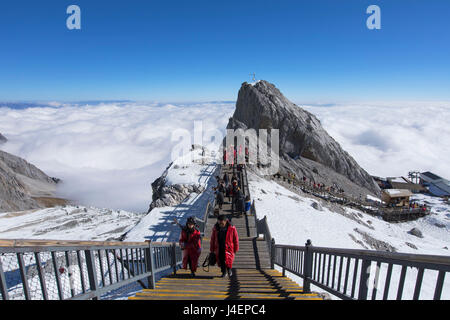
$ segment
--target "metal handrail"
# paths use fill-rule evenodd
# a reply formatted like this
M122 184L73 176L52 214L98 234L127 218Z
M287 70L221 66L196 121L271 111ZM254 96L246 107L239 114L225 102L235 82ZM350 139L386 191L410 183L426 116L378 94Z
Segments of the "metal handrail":
M275 240L272 238L266 216L259 221L256 217L255 201L253 201L251 210L254 215L258 234L263 234L268 246L271 258L271 268L277 265L281 267L284 276L287 271L304 279L303 288L305 293L310 292L312 284L342 299L368 299L369 293L369 279L375 278L377 282L373 284L371 292L371 299L376 300L378 291L380 269L387 268L387 275L385 280L382 284L384 301L388 298L394 266L401 267L399 283L396 294L397 299L402 299L404 287L407 277L407 268L418 268L418 273L415 284L413 299L419 299L423 282L424 274L427 270L438 272L435 284L433 299L437 300L441 299L446 273L450 271L450 257L444 256L385 252L369 250L347 249L319 247L313 247L309 239L305 246L281 245L275 244ZM350 261L354 261L352 273L350 273ZM345 275L342 274L345 260ZM351 284L348 278L352 278Z
M418 268L417 278L410 280L415 282L413 300L419 300L425 271L429 270L438 272L435 286L433 299L437 300L441 299L445 276L450 270L450 257L446 256L426 255L384 252L369 250L347 249L315 247L309 241L305 246L275 245L275 264L282 267L283 274L288 271L304 279L304 292L310 292L310 286L313 284L342 299L354 299L367 300L369 295L369 284L372 288L371 295L372 300L376 299L379 288L383 288L383 300L388 300L394 266L401 267L400 277L396 294L398 300L402 299L408 268ZM387 269L386 279L380 283L379 275L382 268ZM376 282L368 283L371 278ZM345 277L343 274L345 263ZM352 268L349 267L354 260Z
M77 241L33 240L0 240L0 292L3 300L16 299L34 300L39 299L47 300L80 299L99 299L102 295L129 284L147 279L147 288L154 288L156 274L172 268L174 273L182 261L181 249L177 243L145 242L111 242Z
M440 264L444 266L450 271L450 256L434 255L415 254L405 253L398 253L379 251L371 250L349 249L336 248L324 247L316 247L311 246L315 252L320 253L325 253L327 254L331 252L334 254L344 255L361 258L376 259L382 259L386 260L389 259L398 261L402 261L414 263L427 263L439 265ZM303 246L283 245L277 244L276 247L280 249L296 249L304 251L307 246Z
M253 215L255 223L257 236L260 234L262 234L266 242L268 251L269 251L271 263L271 268L275 267L274 266L274 262L275 254L274 245L275 241L271 235L269 226L267 222L267 216L260 220L257 218L256 211L255 201L253 199L251 207L251 215ZM247 166L243 166L243 175L245 178L245 185L247 189L248 195L250 196L249 186L248 183Z

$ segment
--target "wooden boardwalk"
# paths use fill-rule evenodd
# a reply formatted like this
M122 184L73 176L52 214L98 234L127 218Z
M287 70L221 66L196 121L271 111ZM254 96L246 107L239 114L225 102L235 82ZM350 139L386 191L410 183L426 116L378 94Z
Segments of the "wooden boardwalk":
M209 272L203 271L201 264L209 253L211 232L217 220L211 217L207 221L205 229L205 236L202 241L202 253L199 260L200 265L197 270L196 277L191 277L189 270L178 270L176 274L161 278L156 284L154 289L145 289L128 299L133 300L208 300L265 299L314 300L323 300L316 294L304 294L301 287L296 283L276 270L270 269L270 256L267 244L263 239L258 239L254 216L246 215L239 217L233 215L231 202L225 197L225 203L219 213L230 215L232 224L236 227L239 238L239 250L236 255L233 265L233 274L231 278L226 277L220 278L221 272L217 265L209 268ZM229 175L231 181L232 171L228 169L222 172ZM244 184L244 179L240 179Z

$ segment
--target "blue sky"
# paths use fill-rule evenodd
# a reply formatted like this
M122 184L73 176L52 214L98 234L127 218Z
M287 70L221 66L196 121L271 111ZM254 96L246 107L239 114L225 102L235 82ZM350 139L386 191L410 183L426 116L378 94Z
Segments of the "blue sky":
M0 3L0 101L7 101L65 101L115 99L174 101L235 100L241 83L250 80L250 73L255 72L258 78L273 82L292 100L309 102L367 100L450 100L450 0L383 1L371 0L318 0L172 1L132 0L125 1L81 0L30 1L9 0ZM66 28L66 8L73 3L81 7L82 14L82 30L71 31ZM366 25L366 7L375 3L381 7L382 30L367 30Z

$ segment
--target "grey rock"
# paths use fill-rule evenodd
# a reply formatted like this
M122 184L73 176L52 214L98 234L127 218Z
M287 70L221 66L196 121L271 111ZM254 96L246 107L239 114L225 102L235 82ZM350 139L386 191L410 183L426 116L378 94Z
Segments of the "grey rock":
M301 201L299 197L295 196L293 196L289 195L288 197L293 200L297 202L300 202Z
M364 226L372 230L376 230L375 229L372 225L365 222L360 218L360 214L353 211L351 211L347 212L342 206L336 204L332 206L330 210L335 212L341 215L358 223L359 224Z
M155 207L175 206L179 204L185 200L191 193L195 193L199 194L204 191L204 187L200 185L192 184L193 185L183 184L179 184L167 185L166 177L169 169L173 163L171 163L166 169L162 175L158 178L151 184L153 192L152 197L152 202L149 207L148 213L150 213Z
M58 179L52 178L48 176L36 167L23 159L0 150L0 212L18 211L42 208L46 205L39 202L39 197L53 197L56 185Z
M414 244L407 242L405 242L406 245L416 250L418 250L417 246L414 245Z
M319 211L323 211L323 208L321 204L317 202L313 201L315 202L312 202L311 207L312 207L317 210Z
M295 173L297 177L305 176L319 182L330 186L334 184L342 188L348 193L358 196L363 193L376 195L381 191L370 175L345 151L341 147L322 127L320 122L314 115L292 103L272 84L266 81L260 81L254 84L243 83L239 93L235 111L227 126L227 129L279 129L280 143L280 174ZM251 145L250 152L254 152Z
M409 231L407 232L410 234L420 238L423 238L423 235L421 231L417 228L414 228Z
M316 292L317 295L324 300L332 300L331 295L329 293L323 292Z
M355 227L354 231L358 233L362 236L365 243L366 243L372 248L379 251L396 252L397 252L397 249L385 241L379 240L373 237L367 233Z
M360 245L365 249L369 249L364 243L363 241L359 240L353 235L349 233L350 234L348 234L351 239L356 243Z

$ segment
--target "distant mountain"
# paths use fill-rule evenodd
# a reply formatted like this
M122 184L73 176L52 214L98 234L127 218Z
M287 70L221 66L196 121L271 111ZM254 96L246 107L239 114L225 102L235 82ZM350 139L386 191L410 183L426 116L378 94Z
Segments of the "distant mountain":
M3 107L20 110L22 109L35 108L58 108L64 106L81 106L88 105L95 106L103 104L128 104L134 102L130 100L103 100L105 101L97 100L87 100L85 101L63 102L0 102L0 108Z
M12 109L16 109L21 110L19 109L36 108L41 108L54 107L56 106L45 103L22 102L21 102L0 102L0 108L3 107L11 108Z
M56 185L60 180L50 177L33 165L22 159L13 155L0 150L0 212L18 211L32 209L48 207L53 205L67 203L62 199L55 198Z
M0 132L0 144L6 143L8 141L6 137L4 137Z
M362 194L378 194L380 190L372 178L323 128L320 122L314 115L292 103L271 83L262 80L253 84L243 83L239 92L234 115L229 121L227 129L279 129L280 147L280 173L294 173L300 178L304 176L329 186L336 185L343 188L346 192L358 196Z

